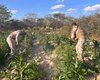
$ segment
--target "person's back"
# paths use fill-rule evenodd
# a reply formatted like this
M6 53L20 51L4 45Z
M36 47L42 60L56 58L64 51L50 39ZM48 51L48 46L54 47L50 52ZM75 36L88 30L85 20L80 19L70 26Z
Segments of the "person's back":
M21 32L22 31L19 30L12 32L9 36L14 39L15 39L17 34Z
M76 31L76 38L79 39L83 40L86 39L86 33L82 28L78 27Z

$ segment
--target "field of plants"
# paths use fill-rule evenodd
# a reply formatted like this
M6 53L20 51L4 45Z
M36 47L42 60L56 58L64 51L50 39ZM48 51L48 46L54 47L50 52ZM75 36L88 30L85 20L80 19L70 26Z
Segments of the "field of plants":
M28 30L26 35L22 43L22 48L21 46L20 51L12 56L9 54L10 50L6 42L6 38L9 34L11 32L0 32L0 80L38 80L96 80L97 76L100 72L100 42L95 40L93 40L93 44L91 45L89 40L86 41L84 50L85 56L86 58L90 57L91 59L90 61L82 63L76 59L75 46L77 42L78 41L71 43L66 34L58 32L51 32ZM47 56L50 58L50 62L49 63L52 61L53 62L52 64L53 66L47 71L46 72L45 67L41 67L40 63L41 57L45 60L46 59L42 56L45 54ZM34 52L35 56L32 57L33 52L37 49L32 45L36 43L34 41L35 39L38 43L38 48L40 45L44 52L44 54L42 52L38 53ZM50 57L52 55L56 55L54 58Z

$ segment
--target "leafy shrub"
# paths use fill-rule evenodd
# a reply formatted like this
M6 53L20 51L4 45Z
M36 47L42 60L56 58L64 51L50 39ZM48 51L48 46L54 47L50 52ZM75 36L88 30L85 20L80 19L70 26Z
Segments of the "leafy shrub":
M21 54L21 53L18 55L13 57L13 59L9 65L8 68L3 71L1 71L2 76L1 74L0 77L7 77L11 80L42 80L44 78L45 74L45 73L34 60L29 61L25 60L24 56L22 56L26 54Z
M1 32L0 35L0 65L4 64L4 63L6 59L6 55L11 52L10 51L10 50L6 41L6 38L8 34L8 32Z
M66 44L65 42L63 43L57 47L54 51L55 53L59 55L58 59L57 60L57 65L58 63L57 68L55 68L56 73L55 76L54 78L53 76L53 80L86 80L85 77L85 76L89 74L94 75L95 75L96 71L96 68L94 67L94 63L84 63L86 62L83 63L79 62L76 58L76 54L74 50L73 51L73 46L70 46L70 44Z
M41 44L43 48L46 52L48 50L49 46L48 42L49 40L48 35L44 33L40 32L36 32L38 33L35 33L35 35L40 44L40 46Z
M55 42L53 43L57 43L59 45L62 41L66 42L67 40L67 39L66 35L62 34L50 34L49 36L49 40Z
M36 60L28 61L26 57L29 57L27 56L31 53L30 50L32 46L32 35L31 33L27 33L23 41L22 42L22 46L20 48L19 53L18 53L10 58L11 60L9 61L11 61L9 65L6 65L9 67L7 67L3 70L0 71L0 75L1 79L3 77L7 77L11 80L43 80L43 79L45 75L45 73L39 66L35 61ZM3 37L3 35L0 35L4 38L0 39L1 40L2 40L0 44L2 44L1 48L0 49L0 54L6 53L10 52L6 49L10 49L9 48L5 40L6 40L6 37ZM1 60L3 61L0 60L2 62L8 58L4 57L4 58L2 56L1 54L0 57L4 59ZM25 51L23 53L23 47ZM3 42L5 43L2 43ZM6 55L3 55L4 56Z
M34 34L38 41L39 41L40 45L42 45L44 50L47 51L52 51L53 49L53 53L57 54L56 64L57 64L54 71L53 75L52 80L86 80L85 77L86 76L90 74L91 75L95 76L96 73L100 73L100 44L99 42L96 42L94 41L95 44L94 47L90 47L89 44L89 42L86 42L85 47L85 56L88 57L92 55L93 53L93 58L91 62L87 63L87 62L82 63L80 62L76 59L76 55L75 48L76 42L71 45L70 44L70 40L65 36L67 35L56 33L57 34L53 33L48 34L41 32L37 32ZM14 56L14 57L9 65L9 67L6 67L6 69L0 71L0 77L7 77L11 79L12 80L44 80L45 73L39 66L35 60L30 61L26 60L28 55L31 54L31 49L33 49L33 44L32 40L33 36L30 32L27 32L27 33L24 40L23 39L22 45L25 51L23 52L22 53L23 49L20 48L19 52L20 52L19 54ZM0 39L0 64L4 64L4 63L7 58L6 59L6 54L10 52L10 50L6 42L6 38L8 34L8 32L4 32L0 33L1 38ZM52 43L55 44L57 44L57 46L51 46ZM49 43L51 40L53 42L51 43ZM97 44L98 43L99 43L99 45ZM88 53L92 53L90 54ZM13 71L13 75L12 73Z
M52 51L55 47L55 45L59 45L62 41L66 41L65 42L67 41L67 37L63 34L54 34L52 33L48 34L41 32L36 32L35 35L40 44L42 45L44 50L47 51ZM48 43L51 41L52 41L52 43ZM53 45L52 46L52 44L53 44Z

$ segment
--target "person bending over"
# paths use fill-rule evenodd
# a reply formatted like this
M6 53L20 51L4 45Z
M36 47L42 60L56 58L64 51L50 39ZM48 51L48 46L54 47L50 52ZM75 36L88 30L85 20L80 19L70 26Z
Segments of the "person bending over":
M23 40L26 34L27 33L23 30L17 30L13 32L7 37L6 41L7 39L8 46L9 46L11 50L10 54L13 55L13 53L16 53L16 49L19 45L20 46L21 41Z

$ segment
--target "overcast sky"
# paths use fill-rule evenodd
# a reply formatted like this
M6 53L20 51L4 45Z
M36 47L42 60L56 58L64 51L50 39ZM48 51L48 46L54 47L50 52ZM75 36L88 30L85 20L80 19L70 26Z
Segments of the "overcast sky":
M38 16L42 17L48 14L59 13L63 13L70 16L79 17L84 15L88 15L92 14L96 12L99 12L100 14L100 0L0 0L0 4L3 5L5 5L13 15L13 17L17 19L21 19L24 18L27 13L32 12L38 14Z

